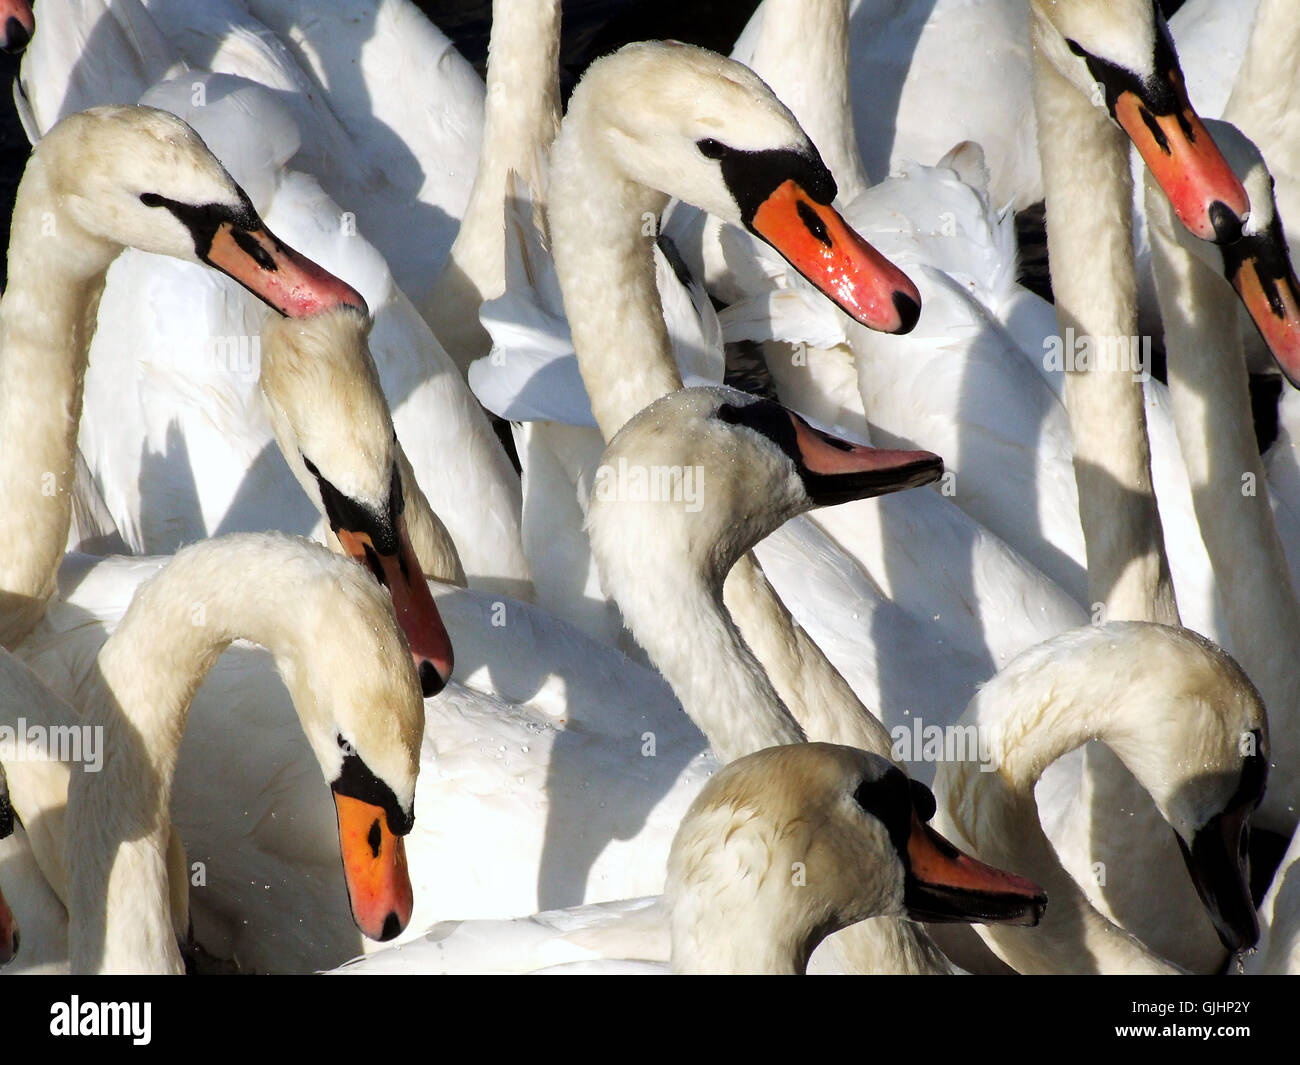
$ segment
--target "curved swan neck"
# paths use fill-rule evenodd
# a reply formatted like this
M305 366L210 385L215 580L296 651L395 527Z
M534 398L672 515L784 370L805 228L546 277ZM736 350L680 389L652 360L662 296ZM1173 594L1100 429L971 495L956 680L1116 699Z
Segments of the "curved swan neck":
M70 523L76 444L88 350L106 270L122 247L88 236L58 211L58 200L50 191L46 159L38 154L31 158L15 203L8 258L8 286L0 303L0 439L4 439L5 455L0 465L0 540L9 546L0 555L0 644L13 648L36 626L52 594Z
M1038 38L1055 32L1035 10L1035 99L1046 201L1048 239L1058 323L1064 338L1088 338L1112 351L1128 352L1137 332L1130 204L1132 193L1127 140L1053 67ZM1092 602L1104 605L1107 618L1178 623L1178 614L1154 494L1141 379L1130 367L1067 373L1066 399L1074 445L1074 462Z
M840 199L847 204L870 185L864 170L856 138L851 101L849 66L849 0L766 0L761 8L762 28L750 64L799 121L837 181Z
M656 283L652 247L669 196L629 178L620 168L611 145L618 143L612 132L602 130L587 97L575 95L552 153L548 216L554 260L578 362L596 420L607 443L629 418L658 398L683 386L674 360Z
M212 665L233 639L244 638L270 649L320 765L343 764L336 740L343 735L329 707L354 701L373 706L386 697L388 664L407 660L407 652L380 586L352 563L300 540L266 534L234 535L187 548L140 588L112 637L104 644L81 697L87 724L100 730L104 764L98 773L74 774L69 793L66 855L69 898L69 949L73 971L178 972L183 968L173 935L167 866L171 787L192 697ZM396 757L408 764L397 772L373 760L367 762L386 782L410 778L394 795L408 807L413 797L416 738L404 736L399 746L386 739L382 758ZM410 708L391 707L394 714L420 706L413 671L408 679ZM403 733L411 721L392 721L394 733Z
M460 228L426 306L426 316L449 353L463 371L490 348L490 338L476 316L465 316L466 300L474 306L503 294L505 282L505 202L508 174L516 171L538 197L544 191L546 155L560 125L559 54L561 13L559 0L495 0L488 56L483 136L477 172Z
M957 846L968 845L986 861L1012 868L1042 884L1052 900L1041 926L1032 930L989 926L978 931L998 956L1021 972L1171 972L1177 970L1096 911L1062 865L1039 823L1033 787L1054 760L1092 739L1102 739L1151 790L1171 797L1209 761L1203 753L1226 741L1235 747L1238 738L1231 733L1236 708L1258 699L1238 668L1220 651L1186 630L1128 624L1087 628L1063 635L1025 652L978 692L961 721L978 729L994 770L987 772L974 762L940 763L935 790L940 799L941 831L952 830ZM1192 721L1187 707L1170 705L1190 695L1193 706L1232 704L1219 723L1209 712ZM1183 750L1171 749L1175 737Z

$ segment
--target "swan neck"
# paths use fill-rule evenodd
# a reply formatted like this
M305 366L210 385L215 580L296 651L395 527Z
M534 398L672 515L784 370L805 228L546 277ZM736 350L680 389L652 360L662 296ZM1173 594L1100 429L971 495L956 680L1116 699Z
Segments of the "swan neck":
M617 163L616 134L601 127L584 98L572 102L552 154L549 212L553 256L579 367L590 398L592 410L606 443L635 414L658 398L683 387L673 355L655 279L653 245L668 195L631 179Z
M207 673L234 638L244 638L272 650L301 713L307 670L294 668L296 629L274 605L295 603L300 610L301 582L296 568L279 566L277 555L255 556L244 537L230 537L187 550L140 588L112 637L104 644L81 699L89 726L102 730L103 767L97 774L74 773L70 789L67 840L70 960L74 972L181 972L183 967L174 937L168 871L171 789L191 701Z
M106 270L122 248L87 236L58 212L56 198L49 193L43 159L33 155L16 199L8 257L8 286L0 303L0 439L4 439L5 457L0 466L0 541L7 546L0 554L0 645L13 648L35 627L52 595L70 524L76 446L86 362Z
M474 306L503 294L505 287L505 204L510 173L514 172L528 185L538 205L545 186L546 157L560 124L559 74L560 0L495 0L487 66L483 134L478 167L462 221L443 269L425 305L426 317L461 370L490 349L490 338L475 315L465 315L467 301Z
M869 186L856 140L850 88L848 0L766 0L762 7L762 27L750 64L799 121L837 181L840 200L848 203Z
M1171 405L1180 448L1187 467L1196 519L1219 586L1235 657L1259 688L1274 721L1274 757L1281 765L1300 755L1292 745L1296 730L1285 726L1300 705L1300 680L1290 665L1295 647L1300 646L1300 608L1292 587L1290 572L1269 501L1267 482L1253 427L1247 375L1238 326L1238 301L1221 277L1157 225L1152 225L1152 263L1165 332ZM1169 209L1149 196L1148 217Z
M1122 133L1056 70L1040 45L1035 48L1035 99L1046 201L1047 233L1061 346L1074 354L1082 342L1113 356L1082 372L1067 368L1065 395L1072 434L1081 523L1085 539L1090 599L1112 620L1145 620L1177 625L1178 615L1152 483L1150 449L1145 420L1142 367L1132 358L1135 346L1139 353L1130 207L1132 192L1128 145Z
M1115 664L1116 642L1099 630L1083 630L1071 643L1019 659L981 689L962 718L963 725L974 724L989 755L988 770L975 760L940 763L934 788L939 800L938 828L958 845L994 865L1016 871L1042 885L1051 901L1041 926L1032 929L981 925L976 929L998 956L1022 973L1171 972L1173 968L1097 911L1063 866L1040 824L1034 789L1043 772L1055 760L1091 739L1105 740L1122 758L1144 739L1120 726L1149 709L1135 703L1133 675Z

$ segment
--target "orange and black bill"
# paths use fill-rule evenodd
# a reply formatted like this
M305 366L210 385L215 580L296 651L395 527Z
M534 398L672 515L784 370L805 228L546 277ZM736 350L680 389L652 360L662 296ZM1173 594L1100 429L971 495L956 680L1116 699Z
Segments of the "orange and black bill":
M10 53L17 53L22 51L32 38L35 27L33 12L29 0L0 0L0 50Z
M909 277L851 228L831 205L817 202L794 178L783 181L758 206L749 222L751 230L777 250L793 267L860 324L879 331L898 334L910 332L920 319L921 295Z
M403 838L392 831L385 808L370 802L341 793L336 789L334 793L342 857L349 900L354 920L360 931L369 938L380 941L391 940L401 933L409 922L413 908L413 890L410 882Z
M797 415L791 414L804 485L814 503L821 506L891 493L925 485L939 479L944 471L942 458L928 451L876 448L853 443L814 428Z
M232 278L285 317L302 318L346 305L368 315L366 301L355 289L279 240L265 226L242 190L238 190L241 202L233 207L222 204L198 205L177 201L149 191L138 198L147 206L165 208L192 234L197 258Z
M367 531L337 527L335 532L345 552L369 568L378 580L389 590L398 622L407 639L425 698L438 694L451 678L454 665L454 655L452 645L410 541L404 517L400 514L396 520L396 549L383 553Z
M1222 247L1225 276L1235 289L1282 372L1293 386L1300 388L1300 286L1291 261L1281 220L1275 214L1268 228L1257 234L1246 234L1236 243Z
M1110 115L1129 137L1185 227L1198 238L1222 244L1237 240L1250 210L1248 195L1189 101L1178 58L1163 20L1156 14L1156 45L1153 57L1153 74L1144 77L1090 53L1073 41L1067 41L1071 49L1084 58L1091 74L1103 90Z
M933 482L942 476L944 468L941 457L926 451L892 450L855 444L814 428L798 415L773 401L758 400L742 404L724 403L718 408L716 417L731 424L743 425L765 436L780 448L794 464L809 498L814 506L829 506L918 487Z
M7 904L2 893L0 893L0 966L5 965L15 957L19 948L20 938L17 922L14 914Z
M281 242L267 228L243 229L231 221L217 226L205 257L209 264L227 274L284 316L292 318L305 317L342 306L349 306L368 314L364 298L350 286L312 261Z
M1047 898L1042 888L1029 880L984 864L963 853L922 821L914 812L906 847L907 859L903 904L913 920L932 922L994 923L1030 926L1038 924L1046 908Z

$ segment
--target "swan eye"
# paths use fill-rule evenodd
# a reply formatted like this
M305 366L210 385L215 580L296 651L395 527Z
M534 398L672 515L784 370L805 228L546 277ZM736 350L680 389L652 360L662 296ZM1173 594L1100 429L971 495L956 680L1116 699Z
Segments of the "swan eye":
M706 157L712 159L722 159L727 153L727 147L715 139L710 138L706 138L696 142L698 150Z
M922 823L928 823L936 813L937 806L935 797L930 789L923 783L914 779L909 779L913 807L918 817Z

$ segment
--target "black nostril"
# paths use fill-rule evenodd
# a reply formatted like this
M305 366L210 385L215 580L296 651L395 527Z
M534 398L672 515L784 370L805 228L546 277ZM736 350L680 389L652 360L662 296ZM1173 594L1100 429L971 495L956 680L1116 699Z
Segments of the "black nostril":
M20 932L16 929L12 932L11 943L11 949L12 955L17 955L20 945Z
M1207 210L1215 235L1214 242L1218 244L1232 244L1241 238L1243 224L1242 219L1225 204L1221 201L1214 201Z
M908 295L900 291L896 291L893 296L893 302L901 324L895 332L899 334L909 333L916 325L920 317L921 307L919 303Z
M401 925L396 913L390 912L386 919L382 930L379 937L379 941L388 941L399 935L401 931Z
M426 659L420 662L418 672L423 696L427 698L438 694L445 686L446 682L435 667L432 662Z
M10 16L5 23L3 50L12 53L21 52L32 38L27 29L16 17Z

